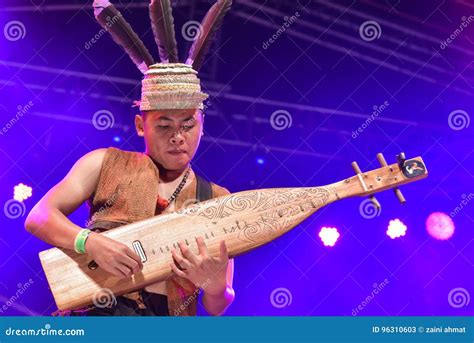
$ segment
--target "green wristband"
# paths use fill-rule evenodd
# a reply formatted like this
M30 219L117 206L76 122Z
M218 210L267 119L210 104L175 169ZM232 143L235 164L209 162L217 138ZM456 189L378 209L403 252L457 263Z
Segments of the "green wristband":
M82 229L77 235L75 239L74 245L74 249L77 253L81 254L85 254L85 244L87 239L91 232L91 230L87 229Z

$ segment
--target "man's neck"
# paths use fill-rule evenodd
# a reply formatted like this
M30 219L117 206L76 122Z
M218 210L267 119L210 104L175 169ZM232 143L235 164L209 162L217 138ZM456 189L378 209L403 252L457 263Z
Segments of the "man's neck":
M153 159L147 151L145 151L145 153L152 161L158 169L159 171L159 178L161 183L171 183L177 179L182 177L188 168L189 164L184 167L183 169L177 170L170 170L166 169L159 163Z
M176 180L181 178L187 170L188 166L181 170L169 170L162 168L164 167L159 166L159 174L160 182L166 183L170 183Z

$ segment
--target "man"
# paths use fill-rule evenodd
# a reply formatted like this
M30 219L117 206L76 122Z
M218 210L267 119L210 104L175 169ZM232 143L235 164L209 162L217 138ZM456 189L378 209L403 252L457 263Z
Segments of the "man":
M96 1L94 5L97 19L126 50L145 75L142 81L141 114L135 116L135 125L138 136L143 137L145 142L145 153L128 152L113 148L93 150L77 161L65 178L50 190L31 211L25 223L26 229L39 238L52 245L88 254L104 270L117 277L126 278L138 273L143 267L138 255L128 247L105 236L99 232L155 215L175 210L196 199L200 189L205 188L207 183L195 174L190 165L198 147L203 130L204 115L201 109L208 94L202 93L196 71L203 62L199 50L210 41L195 41L186 64L174 63L173 52L176 48L170 45L160 51L160 57L165 63L152 64L148 52L136 35L132 43L124 43L121 39L123 28L132 30L117 10L108 1ZM210 315L221 315L234 300L233 279L233 261L228 258L225 242L221 241L219 257L210 256L203 238L199 237L195 243L200 253L194 254L183 241L179 243L180 251L171 251L174 262L170 267L173 274L168 280L150 285L139 291L115 298L104 306L100 304L76 311L72 311L70 315L196 315L196 295L203 290L202 303ZM88 229L82 229L66 217L86 201L91 207ZM156 30L156 26L171 22L160 17L156 18L156 6L169 6L169 1L162 0L160 4L152 0L150 11L157 42L170 41L169 37L159 37L164 32L169 35L170 30ZM226 189L207 182L212 198L230 193ZM213 8L222 13L220 21L230 6L230 1L220 0ZM116 24L110 26L110 17L118 19ZM171 8L160 15L171 15ZM212 25L206 25L207 29L212 29ZM105 17L108 24L102 24ZM195 58L200 64L193 63Z

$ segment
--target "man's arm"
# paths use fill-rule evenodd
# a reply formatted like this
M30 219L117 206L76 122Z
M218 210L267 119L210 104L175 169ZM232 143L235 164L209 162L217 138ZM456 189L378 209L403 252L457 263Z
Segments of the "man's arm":
M81 228L70 221L67 216L74 211L92 195L97 187L106 149L98 149L87 154L77 161L65 178L52 188L32 209L25 222L26 230L40 239L54 246L74 250L74 241ZM125 245L103 235L94 232L89 235L85 245L85 251L90 256L105 270L119 277L128 277L137 272L143 267L138 255Z
M228 258L228 254L225 241L221 241L219 248L220 252L218 257L213 257L209 255L207 247L204 241L203 237L197 237L196 241L199 253L197 254L193 253L184 242L179 242L180 253L174 249L172 251L173 261L170 265L173 272L177 275L186 278L204 291L202 300L207 312L212 315L222 315L230 304L233 302L235 295L232 285L233 281L233 260Z
M77 234L81 228L70 221L67 216L73 212L92 195L97 186L99 175L106 149L98 149L87 154L77 161L69 172L62 180L46 193L43 197L33 208L30 212L25 222L25 226L26 230L42 240L54 246L70 249L74 249L74 241Z
M221 291L216 293L208 292L204 286L204 294L202 298L202 302L207 312L211 315L219 316L223 314L226 310L232 303L235 297L235 292L233 288L234 259L229 259L228 264L226 278L226 287Z

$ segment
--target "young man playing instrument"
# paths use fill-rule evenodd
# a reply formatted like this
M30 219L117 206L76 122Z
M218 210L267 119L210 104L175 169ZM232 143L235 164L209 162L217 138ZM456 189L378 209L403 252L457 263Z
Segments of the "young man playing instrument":
M229 0L219 0L204 18L203 31L191 48L186 64L178 63L174 33L169 0L151 1L150 16L162 63L155 63L143 44L117 10L107 1L94 1L95 14L98 21L127 52L145 76L142 82L142 95L139 103L141 114L135 116L136 133L145 140L145 153L129 152L113 148L92 151L78 160L64 179L51 189L30 212L25 224L27 230L49 244L89 255L105 271L117 277L127 278L143 269L140 257L126 245L100 234L100 232L159 214L176 210L190 202L221 196L229 193L226 189L200 178L189 165L197 150L203 130L203 101L209 96L202 92L197 74L212 39L231 3ZM209 315L222 315L235 298L232 286L233 272L233 260L228 258L225 242L221 241L219 257L210 256L203 238L199 237L195 242L180 242L179 249L171 251L174 262L170 267L173 273L168 280L149 285L141 290L113 298L104 306L96 303L88 308L70 311L72 315L195 315L197 306L196 295L203 290L202 302ZM84 229L71 222L67 216L87 201L90 207L90 217L88 228ZM188 248L188 244L197 244L199 254L195 254Z

